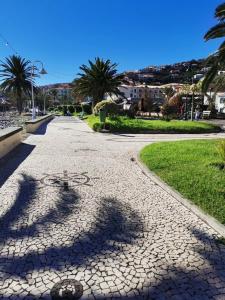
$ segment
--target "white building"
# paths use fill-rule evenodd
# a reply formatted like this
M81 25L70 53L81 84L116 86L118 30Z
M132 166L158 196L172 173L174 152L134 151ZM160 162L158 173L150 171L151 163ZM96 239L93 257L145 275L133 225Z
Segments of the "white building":
M72 87L68 84L61 84L57 86L56 85L55 89L57 92L57 96L62 98L63 97L68 96L66 97L70 97L72 89Z
M142 99L147 98L151 99L153 102L157 102L161 105L163 103L165 98L161 87L160 86L142 85L121 85L119 88L120 92L122 92L124 96L124 99L127 99L133 101L138 101ZM104 99L110 100L108 99L117 100L118 98L122 98L121 96L117 98L116 94L111 96L107 94Z
M48 92L52 90L55 90L57 93L56 97L55 97L58 102L61 102L58 100L65 98L65 97L70 98L72 90L72 88L70 84L68 83L55 83L57 84L52 84L40 87L45 91Z
M215 94L212 92L207 92L207 94L211 97L215 96L215 108L218 112L223 113L225 113L225 92L218 92ZM208 97L206 96L204 96L204 104L207 105L209 104Z

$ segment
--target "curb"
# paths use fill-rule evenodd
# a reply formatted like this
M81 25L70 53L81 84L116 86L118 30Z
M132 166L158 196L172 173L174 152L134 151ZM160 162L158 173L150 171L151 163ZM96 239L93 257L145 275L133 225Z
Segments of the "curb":
M170 186L159 178L156 174L149 170L142 162L140 158L139 154L135 154L135 162L140 169L141 169L143 174L150 179L157 185L167 193L182 204L185 207L193 213L220 235L224 237L225 237L225 226L223 225L213 217L204 212L203 210L189 200L185 198L177 191Z

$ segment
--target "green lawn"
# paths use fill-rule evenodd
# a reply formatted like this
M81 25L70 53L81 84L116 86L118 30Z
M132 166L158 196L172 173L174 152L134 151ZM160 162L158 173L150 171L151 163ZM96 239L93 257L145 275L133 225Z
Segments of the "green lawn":
M170 121L158 120L148 120L132 119L125 117L118 117L114 119L107 118L106 124L106 128L110 130L110 132L127 133L197 133L216 132L221 131L219 127L208 123L202 122L181 121L175 120ZM102 125L99 120L98 116L89 115L86 120L89 125L92 129L96 131L101 131Z
M221 223L225 224L225 170L221 170L214 165L222 162L217 151L215 148L217 141L213 140L189 140L191 141L167 142L162 142L153 144L145 147L141 152L140 156L142 161L146 164L148 168L154 172L163 180L178 191L187 198L191 200L197 205L201 207L204 211L218 219Z

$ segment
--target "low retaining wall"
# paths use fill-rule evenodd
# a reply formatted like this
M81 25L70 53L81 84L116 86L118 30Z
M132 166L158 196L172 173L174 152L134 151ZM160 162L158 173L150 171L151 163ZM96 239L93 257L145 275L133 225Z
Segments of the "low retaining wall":
M25 122L26 130L27 133L33 133L44 123L48 121L49 121L54 118L54 115L48 115L34 120L30 120Z
M0 132L0 159L12 150L18 145L21 143L22 139L22 127L8 127L10 128L1 129Z

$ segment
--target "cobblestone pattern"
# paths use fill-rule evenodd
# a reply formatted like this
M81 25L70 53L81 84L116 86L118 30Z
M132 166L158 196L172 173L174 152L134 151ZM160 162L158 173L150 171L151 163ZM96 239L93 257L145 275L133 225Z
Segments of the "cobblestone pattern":
M19 164L14 156L11 163L5 163L4 173L13 163L18 166L6 180L0 190L1 207L0 216L0 299L50 299L50 292L55 283L64 279L74 279L81 282L84 293L82 299L152 299L225 299L225 246L216 242L217 234L196 216L144 175L139 167L130 159L134 153L151 140L150 136L141 137L100 135L91 131L84 123L67 118L58 118L49 124L46 135L38 134L31 136L25 141L32 150L28 156L18 152ZM83 178L84 174L89 178L88 185ZM24 151L24 145L18 151Z

